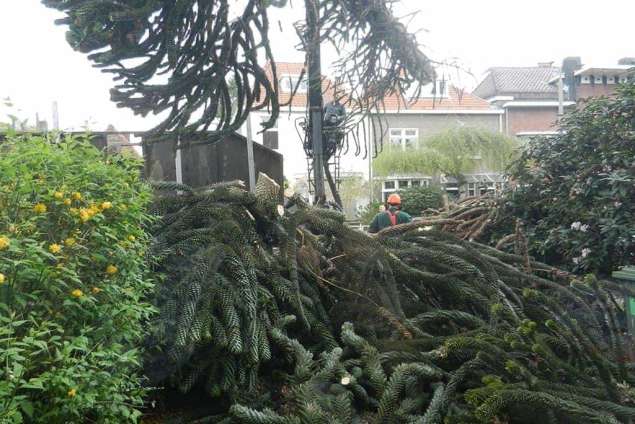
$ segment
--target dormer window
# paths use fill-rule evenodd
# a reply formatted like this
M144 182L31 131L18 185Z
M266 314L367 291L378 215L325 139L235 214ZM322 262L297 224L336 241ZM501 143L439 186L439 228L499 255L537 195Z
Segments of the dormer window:
M308 83L306 78L303 78L299 85L298 84L300 77L299 75L284 75L280 77L279 84L281 92L292 93L296 86L298 86L296 93L306 93L307 91Z

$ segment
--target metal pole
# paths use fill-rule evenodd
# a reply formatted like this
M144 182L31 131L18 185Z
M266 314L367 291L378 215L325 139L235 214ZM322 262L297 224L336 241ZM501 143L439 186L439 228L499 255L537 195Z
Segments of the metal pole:
M53 130L59 130L59 118L58 103L57 101L53 101L52 106L52 121Z
M561 116L564 114L564 107L563 105L564 97L563 76L564 75L560 74L559 73L558 80L558 115Z
M177 143L175 157L175 172L176 182L180 184L184 183L183 182L182 173L182 165L181 148L180 135L177 135Z
M372 130L372 122L373 116L369 114L369 122L367 134L364 134L364 137L368 137L364 140L369 144L369 154L368 152L369 160L368 166L369 182L369 203L372 204L374 195L373 188L374 188L373 173L373 166L372 168L374 151L373 152L374 144L374 138L375 136Z
M251 122L251 115L249 115L246 121L247 155L248 165L249 187L250 192L254 192L256 184L255 169L253 147L252 131Z
M318 25L319 13L318 6L315 0L305 0L307 29L306 39L307 45L308 73L309 122L312 133L313 167L315 190L315 197L314 202L317 204L323 204L326 200L324 181L324 153L322 135L322 118L323 102L321 86L321 68L320 35Z

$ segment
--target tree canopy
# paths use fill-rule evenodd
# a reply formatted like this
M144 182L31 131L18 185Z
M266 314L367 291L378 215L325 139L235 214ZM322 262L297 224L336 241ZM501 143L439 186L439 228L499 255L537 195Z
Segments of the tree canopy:
M112 0L43 0L44 4L67 14L57 23L68 25L67 39L73 48L89 55L96 66L113 75L118 84L111 90L111 98L118 106L131 108L138 115L165 113L163 121L155 130L211 131L220 135L238 130L250 111L263 108L271 110L270 118L263 126L268 129L274 125L280 110L278 78L273 49L269 39L269 7L288 7L285 0L235 2L228 0L140 0L124 2ZM348 94L341 97L350 110L376 110L386 94L403 93L435 78L430 60L418 49L416 38L392 14L389 0L304 0L305 7L317 8L320 16L318 24L320 42L329 42L342 53L332 81ZM306 23L296 23L301 49L307 57L314 48L308 41ZM266 66L270 66L272 77L267 77ZM236 86L235 96L232 95L231 84Z
M486 170L492 172L502 172L511 161L518 150L519 144L517 140L501 134L482 129L466 128L458 128L445 131L431 136L420 141L418 145L405 150L389 148L382 152L373 163L373 168L376 174L380 176L415 173L431 175L445 174L456 177L460 180L465 173Z

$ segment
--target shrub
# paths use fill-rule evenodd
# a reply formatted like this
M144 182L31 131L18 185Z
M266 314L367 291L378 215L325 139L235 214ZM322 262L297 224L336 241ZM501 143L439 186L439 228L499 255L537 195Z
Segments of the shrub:
M358 209L357 213L357 217L362 225L369 225L372 221L376 214L379 213L379 209L382 203L378 201L373 201L362 207Z
M511 169L511 178L517 182L515 190L508 194L506 203L508 216L521 218L526 223L532 252L551 264L564 266L577 272L596 271L607 273L619 266L633 262L635 231L634 219L635 185L635 85L629 84L618 89L616 98L596 98L565 117L561 123L562 132L555 137L534 139Z
M144 250L148 238L142 229L148 218L144 211L152 193L139 179L140 164L133 159L121 156L104 156L85 141L69 138L56 145L40 137L10 138L1 146L0 167L0 342L0 422L124 422L137 420L144 390L139 372L141 351L136 347L144 333L143 326L153 309L143 298L151 286L145 274Z
M435 186L429 187L410 187L399 192L402 199L402 210L414 216L421 216L423 211L427 209L440 209L443 205L443 193L441 189Z

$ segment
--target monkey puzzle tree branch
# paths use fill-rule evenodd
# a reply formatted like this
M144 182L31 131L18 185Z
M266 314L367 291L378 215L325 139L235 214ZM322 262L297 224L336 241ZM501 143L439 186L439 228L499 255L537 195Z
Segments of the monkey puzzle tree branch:
M111 98L120 107L128 107L138 115L159 114L163 119L154 131L210 131L220 136L238 130L247 118L249 111L265 108L271 112L270 120L263 124L265 129L273 126L280 111L278 78L269 35L268 6L284 7L287 2L250 0L244 5L236 5L227 0L139 0L132 2L113 0L42 0L45 5L64 12L67 16L56 23L68 25L67 41L77 50L89 54L89 59L105 72L112 73L117 84L111 91ZM403 94L411 85L427 83L433 78L434 72L430 60L418 50L416 40L392 14L385 0L319 0L321 37L340 47L348 45L353 49L337 66L335 78L341 85L353 110L370 111L378 106L385 95L393 93ZM266 63L271 65L271 79L265 72ZM307 55L308 44L303 41L304 50Z

